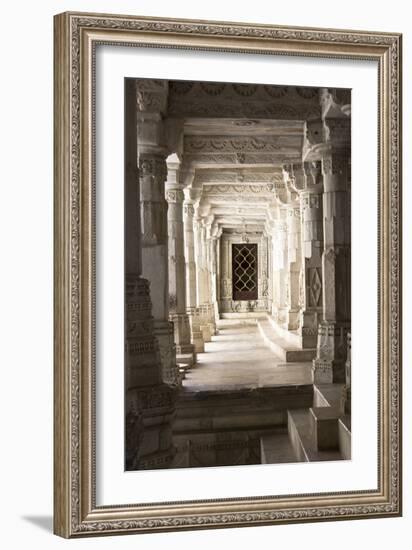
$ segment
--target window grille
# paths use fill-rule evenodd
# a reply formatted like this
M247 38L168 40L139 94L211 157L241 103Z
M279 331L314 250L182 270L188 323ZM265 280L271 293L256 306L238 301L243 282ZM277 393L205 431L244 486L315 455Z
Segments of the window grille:
M258 267L257 244L242 244L232 244L232 266L233 288L233 300L258 300Z

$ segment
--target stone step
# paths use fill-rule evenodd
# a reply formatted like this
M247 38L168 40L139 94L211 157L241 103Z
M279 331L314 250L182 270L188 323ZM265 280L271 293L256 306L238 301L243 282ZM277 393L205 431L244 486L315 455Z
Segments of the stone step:
M189 364L185 363L179 363L181 362L177 363L178 370L182 381L183 380L186 378L186 373L189 369L190 368Z
M316 447L316 440L313 428L313 422L311 417L311 413L309 409L297 409L288 411L288 427L289 437L295 453L299 460L308 462L319 461L325 461L341 460L345 457L338 450L331 450L319 451Z
M321 384L317 383L319 384L314 385L314 406L319 407L337 407L341 406L342 399L342 395L344 384L335 383L331 384Z
M187 390L184 386L178 397L174 427L174 433L201 431L209 431L245 428L251 429L256 428L281 426L286 427L287 411L293 407L310 407L313 401L313 389L311 384L268 387L261 387L252 389L211 391L207 390L199 391Z
M302 462L301 458L297 456L290 440L288 433L275 433L273 434L265 434L260 438L261 454L261 460L262 464L289 463L298 462Z
M314 435L317 450L339 450L339 428L338 424L341 413L341 407L314 407L310 408L312 427L311 431Z
M193 353L184 353L180 354L177 354L176 357L177 363L187 364L189 368L190 367L194 365L196 360L193 355Z
M316 357L316 349L302 349L282 337L274 328L272 322L267 319L258 319L257 324L260 333L266 345L280 358L286 362L309 362Z
M349 460L351 459L351 430L350 417L346 415L340 419L338 424L339 436L339 444L341 453L344 459Z
M266 318L267 316L267 312L263 311L262 312L256 311L252 311L250 312L240 312L220 313L220 319L224 320L237 319L246 319L255 320L258 318Z
M275 332L275 334L290 344L292 347L300 349L302 348L302 338L300 334L296 331L289 331L279 326L276 321L271 315L267 315L267 319Z

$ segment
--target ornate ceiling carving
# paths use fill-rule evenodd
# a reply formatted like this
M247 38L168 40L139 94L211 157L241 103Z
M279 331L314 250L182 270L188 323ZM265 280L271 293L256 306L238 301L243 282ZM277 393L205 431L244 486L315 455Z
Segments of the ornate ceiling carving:
M210 196L214 195L218 196L223 195L252 195L252 196L261 194L272 195L275 190L275 185L272 183L265 184L253 184L255 185L248 184L230 185L226 184L214 185L203 185L203 196Z
M274 152L278 152L284 149L293 148L298 149L302 147L302 138L299 136L294 137L290 136L267 136L261 137L237 136L235 135L231 137L221 136L187 136L184 140L184 149L185 153L214 152L252 152L257 153Z
M273 118L297 120L306 120L307 118L320 116L320 107L317 89L288 86L264 85L235 83L171 81L169 89L168 112L170 116L200 116L223 116L257 118Z
M235 170L221 170L217 169L213 170L205 169L196 170L195 177L196 184L197 183L266 183L283 184L283 180L281 170L272 169L267 171L266 172L258 169L252 170L239 169Z

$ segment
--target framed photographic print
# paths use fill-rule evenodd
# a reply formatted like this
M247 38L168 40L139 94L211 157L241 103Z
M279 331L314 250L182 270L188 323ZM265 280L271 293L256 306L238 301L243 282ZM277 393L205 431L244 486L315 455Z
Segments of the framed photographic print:
M401 514L401 42L400 34L74 13L57 14L55 21L55 533L65 537L259 525L294 522L397 516Z

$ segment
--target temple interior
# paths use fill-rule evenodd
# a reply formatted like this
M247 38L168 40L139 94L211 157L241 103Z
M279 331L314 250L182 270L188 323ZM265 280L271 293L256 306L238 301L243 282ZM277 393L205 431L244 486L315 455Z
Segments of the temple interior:
M125 466L126 470L267 464L351 459L351 281L350 178L351 90L233 83L125 79Z

